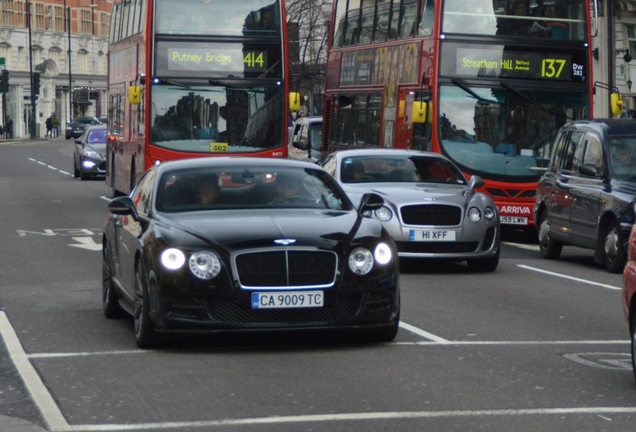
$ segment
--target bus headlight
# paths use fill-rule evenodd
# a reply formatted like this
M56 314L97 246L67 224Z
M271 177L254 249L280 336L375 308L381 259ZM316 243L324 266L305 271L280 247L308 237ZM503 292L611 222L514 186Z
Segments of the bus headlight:
M366 248L359 247L355 249L350 253L348 261L348 265L352 272L358 275L364 275L370 272L373 267L374 261L372 253Z

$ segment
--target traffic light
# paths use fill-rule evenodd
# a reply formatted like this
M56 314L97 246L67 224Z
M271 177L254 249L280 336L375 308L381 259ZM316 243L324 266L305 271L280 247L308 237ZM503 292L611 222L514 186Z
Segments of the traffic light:
M9 92L9 71L5 69L3 69L1 74L0 77L0 92L5 93L5 94Z
M40 91L40 73L38 72L34 72L33 75L33 94L38 95L39 95Z

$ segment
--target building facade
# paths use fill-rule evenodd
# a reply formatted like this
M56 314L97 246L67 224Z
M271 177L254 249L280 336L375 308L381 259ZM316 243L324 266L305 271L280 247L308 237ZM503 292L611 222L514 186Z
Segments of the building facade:
M28 137L30 133L30 122L35 119L35 137L45 137L45 120L54 113L58 118L62 128L73 117L88 115L106 115L107 65L108 38L113 0L48 0L44 1L2 0L0 4L0 69L4 58L4 68L9 71L9 90L3 97L2 114L13 119L13 137ZM31 98L31 74L40 76L40 89L36 99L34 116ZM0 123L6 124L6 117Z

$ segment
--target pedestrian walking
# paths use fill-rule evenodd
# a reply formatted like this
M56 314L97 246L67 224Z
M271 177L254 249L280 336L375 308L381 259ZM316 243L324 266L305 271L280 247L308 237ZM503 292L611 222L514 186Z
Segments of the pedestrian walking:
M50 116L46 119L45 123L46 127L46 137L48 138L49 136L52 137L52 128L53 130L52 121L52 117Z
M53 131L52 129L53 137L58 137L59 135L59 121L56 115L54 114L53 113L51 120Z
M5 119L5 130L6 138L9 139L13 138L13 121L9 115L7 115Z

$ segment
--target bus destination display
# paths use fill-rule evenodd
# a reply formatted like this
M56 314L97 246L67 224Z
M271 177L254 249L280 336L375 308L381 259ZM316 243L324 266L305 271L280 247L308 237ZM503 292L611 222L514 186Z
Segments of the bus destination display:
M157 75L182 76L185 72L187 76L195 77L199 76L206 77L215 74L226 76L233 74L240 76L246 72L265 72L268 68L268 60L267 51L256 49L248 49L241 44L234 47L225 45L206 44L199 46L184 46L180 44L160 42L157 48Z
M586 82L586 76L585 65L573 62L571 55L564 54L532 52L510 51L502 49L468 48L456 48L456 61L454 71L447 71L454 75L469 77L523 78L530 78L546 80Z

